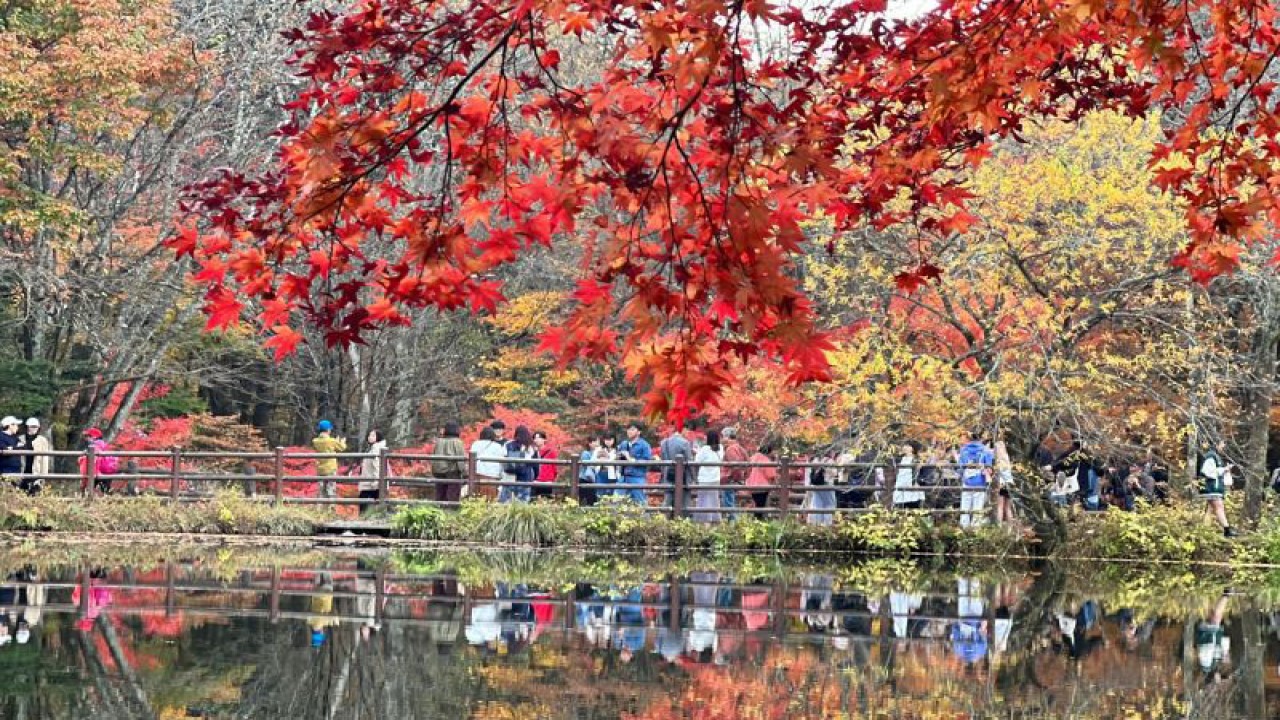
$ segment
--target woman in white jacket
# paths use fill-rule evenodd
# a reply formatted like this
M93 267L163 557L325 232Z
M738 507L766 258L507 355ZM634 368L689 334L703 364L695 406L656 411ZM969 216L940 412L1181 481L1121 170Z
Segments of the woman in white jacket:
M709 464L722 462L723 452L718 431L712 430L707 433L705 444L697 450L694 461L697 467L697 485L717 485L721 484L722 468L718 465ZM717 489L695 490L695 507L700 510L719 510L721 490ZM695 512L692 517L695 522L720 522L720 512Z
M387 447L387 443L381 432L375 429L370 431L367 437L369 455L361 460L360 479L358 484L359 496L362 501L359 507L361 515L365 514L372 506L372 501L377 501L378 495L379 479L381 475L381 466L380 455Z
M51 455L34 455L27 458L27 467L26 472L31 476L23 479L21 486L28 494L35 495L41 492L43 479L51 472ZM38 453L49 453L52 449L49 439L40 433L41 427L39 418L31 417L26 420L26 425L29 449Z

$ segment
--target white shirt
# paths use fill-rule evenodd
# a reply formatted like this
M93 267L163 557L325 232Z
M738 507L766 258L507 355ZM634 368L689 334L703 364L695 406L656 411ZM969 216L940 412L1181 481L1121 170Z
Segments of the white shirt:
M362 478L371 478L375 481L367 481L363 480L357 484L360 490L376 490L378 487L376 480L380 475L380 460L377 456L387 447L386 442L381 440L370 446L368 452L375 457L366 457L361 460L361 469L360 474Z
M909 487L915 485L914 470L915 456L902 456L895 478L895 489L893 493L893 504L898 505L916 502L921 502L925 500L925 493L921 490L898 490L897 487Z
M475 454L477 458L476 467L476 474L488 478L498 478L503 474L502 465L502 460L505 456L505 447L500 443L488 440L476 440L470 447L469 452Z
M722 453L714 451L710 446L705 445L698 449L694 462L698 464L697 479L697 484L707 484L716 485L720 484L722 468L717 465L708 466L703 463L717 463L722 461Z

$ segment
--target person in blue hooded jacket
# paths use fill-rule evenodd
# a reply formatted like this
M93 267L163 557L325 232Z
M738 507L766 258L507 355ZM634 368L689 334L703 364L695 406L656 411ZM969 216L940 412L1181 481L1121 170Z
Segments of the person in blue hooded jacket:
M960 469L962 482L960 523L962 527L971 527L984 524L984 510L987 499L986 489L989 483L990 471L994 458L994 452L982 441L980 433L975 432L970 434L970 441L960 448L957 458Z

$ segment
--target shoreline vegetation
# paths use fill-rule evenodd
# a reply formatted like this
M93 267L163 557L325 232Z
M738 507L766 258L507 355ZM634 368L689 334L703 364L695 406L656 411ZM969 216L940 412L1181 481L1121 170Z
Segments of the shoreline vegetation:
M330 542L393 547L415 540L427 546L529 548L629 554L698 554L767 553L799 557L815 552L830 557L944 558L1128 560L1149 563L1221 563L1232 566L1280 564L1280 521L1268 521L1241 538L1225 539L1194 503L1176 503L1145 507L1136 512L1084 513L1070 517L1058 512L1034 522L1035 534L994 526L964 529L951 522L930 518L926 512L892 511L877 507L860 514L837 517L830 525L801 523L804 512L788 520L760 520L744 517L734 522L702 523L647 513L628 503L606 503L589 508L563 501L496 503L469 498L455 512L426 504L368 517L389 526L391 539L364 535L353 538L317 534L322 527L341 519L331 510L315 506L273 505L249 499L235 490L222 490L204 499L173 504L161 496L103 497L87 504L52 495L30 497L11 488L0 488L0 533L91 534L168 534L316 543Z

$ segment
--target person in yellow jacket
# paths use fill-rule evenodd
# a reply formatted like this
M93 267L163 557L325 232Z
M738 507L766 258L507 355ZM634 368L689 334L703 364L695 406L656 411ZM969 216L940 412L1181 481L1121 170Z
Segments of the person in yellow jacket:
M346 451L347 447L345 438L334 437L332 433L333 429L332 423L327 420L321 420L317 425L318 435L312 441L313 450L317 453L341 453ZM335 458L316 459L316 476L332 476L337 474L339 461ZM336 487L333 481L321 481L321 492L324 498L336 498Z

